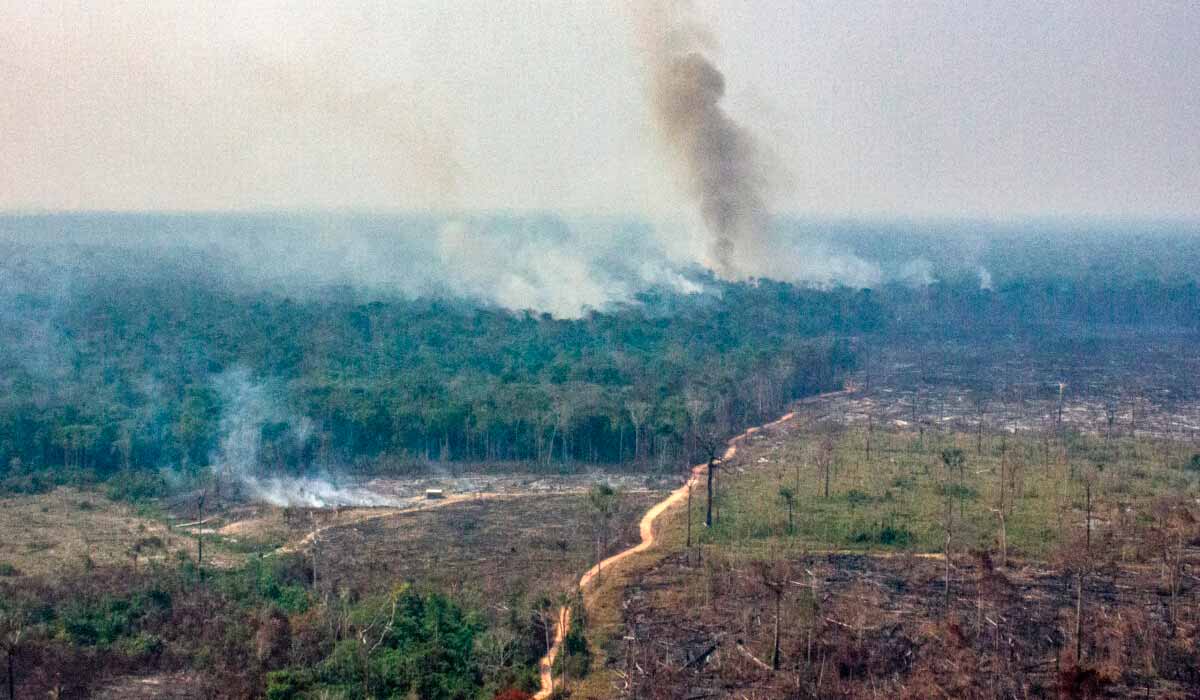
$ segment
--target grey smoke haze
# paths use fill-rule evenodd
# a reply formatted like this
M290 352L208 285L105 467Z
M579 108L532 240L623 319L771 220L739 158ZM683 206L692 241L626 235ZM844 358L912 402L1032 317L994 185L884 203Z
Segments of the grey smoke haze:
M695 22L688 0L645 0L636 20L644 53L648 61L650 102L654 121L687 192L697 203L707 237L706 251L710 265L722 277L735 279L763 274L756 260L762 255L769 212L766 195L771 175L761 144L729 115L722 103L726 92L725 77L709 56L713 42L709 33Z
M284 214L276 215L103 215L0 217L0 303L24 292L59 301L101 279L115 279L135 284L169 274L249 292L267 291L304 297L326 293L331 288L344 288L369 299L437 297L460 299L515 311L532 311L569 319L635 301L639 293L655 288L676 293L694 293L703 290L703 270L690 261L686 252L655 235L647 222L601 217L567 219L551 215L467 215L447 217L337 214Z
M523 210L635 214L678 213L650 125L654 120L643 89L646 76L624 6L644 1L566 2L547 0L371 0L267 2L31 2L0 0L0 210L244 210L308 208ZM1029 216L1200 217L1200 2L1079 0L790 2L695 0L696 16L720 38L696 48L726 76L725 114L768 139L796 188L771 202L777 212L860 217L931 216L1003 219Z
M699 22L689 0L639 0L635 5L634 20L640 52L646 63L648 100L653 123L677 180L699 214L690 230L704 242L695 258L722 278L732 280L761 277L825 287L841 284L857 287L875 286L883 279L878 266L859 257L813 241L782 235L771 214L772 196L790 189L788 172L767 141L736 120L725 104L727 92L726 77L716 64L717 42L714 32Z

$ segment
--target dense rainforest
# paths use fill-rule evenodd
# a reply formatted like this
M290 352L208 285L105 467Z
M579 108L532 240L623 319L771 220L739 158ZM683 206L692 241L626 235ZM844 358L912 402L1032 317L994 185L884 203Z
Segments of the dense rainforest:
M908 233L920 250L903 247L904 236L831 228L851 251L886 273L873 289L798 286L774 281L724 282L693 268L684 287L657 284L573 318L511 309L447 289L381 291L331 279L281 286L238 275L236 267L260 256L255 271L285 264L288 237L306 235L300 218L108 217L11 217L0 284L0 482L9 490L32 490L69 477L92 481L118 474L169 472L190 477L241 459L237 468L277 474L327 469L363 473L417 469L431 462L523 462L528 465L681 463L697 430L727 431L771 415L789 400L833 385L853 363L857 338L877 342L987 334L1077 334L1081 327L1149 326L1194 332L1200 325L1200 286L1178 266L1197 256L1190 238L1151 232L1136 240L1159 256L1153 267L1115 233L1085 259L1068 253L1056 269L1045 237L999 237L974 258L931 234ZM568 242L563 227L517 219L496 219L492 234L522 249ZM232 227L224 236L248 238L238 264L206 243L175 250L170 239L213 228ZM637 226L616 230L612 245L650 256ZM377 247L392 220L345 220ZM410 242L412 261L396 260L388 283L434 259ZM255 450L232 450L228 437L247 424L258 430ZM87 232L82 243L50 242L63 227ZM136 245L109 240L127 228L151 243ZM609 251L592 263L627 270ZM278 238L253 238L269 222Z
M881 312L868 291L820 292L775 283L720 285L718 293L685 298L644 298L642 304L576 320L482 308L445 300L400 300L359 303L347 298L296 299L265 293L249 296L201 283L174 280L136 284L121 280L99 282L70 296L62 306L40 306L37 298L22 299L21 317L55 338L30 354L21 335L5 333L0 408L0 452L10 480L58 466L105 475L122 470L172 467L191 472L218 459L220 438L239 402L237 383L264 389L280 405L263 415L261 466L298 471L314 465L369 467L385 456L394 464L424 460L496 460L622 462L675 456L695 416L689 414L689 399L704 395L706 418L730 425L758 418L792 398L828 386L853 360L847 343L831 339L872 330Z

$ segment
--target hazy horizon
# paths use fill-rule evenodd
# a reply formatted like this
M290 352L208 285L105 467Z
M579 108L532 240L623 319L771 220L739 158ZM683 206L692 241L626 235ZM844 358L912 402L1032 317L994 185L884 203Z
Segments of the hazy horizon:
M0 3L0 76L9 88L0 116L0 210L11 211L544 211L646 216L652 219L686 217L691 208L655 131L645 47L634 16L657 4L701 27L699 45L725 76L721 108L770 152L770 210L787 215L865 219L917 218L1005 221L1032 218L1196 220L1200 213L1200 59L1192 39L1200 33L1200 4L1164 2L1125 4L1078 0L1052 6L1024 0L999 6L935 2L906 7L874 2L800 4L680 2L606 4L409 2L389 6L363 1L340 6L238 3L213 12L180 2L159 3L148 11L127 5L76 7Z

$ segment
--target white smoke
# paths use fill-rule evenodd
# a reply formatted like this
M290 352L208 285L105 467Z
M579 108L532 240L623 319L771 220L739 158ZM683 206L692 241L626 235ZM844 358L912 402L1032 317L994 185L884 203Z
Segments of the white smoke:
M989 270L981 265L978 268L979 284L981 290L989 291L993 291L993 279Z
M531 220L514 229L489 226L486 222L452 219L440 227L438 238L439 258L447 275L453 278L458 294L515 311L530 310L549 313L560 318L579 318L591 310L601 311L615 304L633 303L637 293L653 286L685 294L701 292L704 286L690 279L667 260L662 250L651 241L600 226L592 227L593 236L584 236L556 219Z
M933 265L927 258L919 257L910 260L901 265L896 275L897 280L912 287L926 287L934 283Z
M283 436L294 446L304 445L314 428L312 421L306 417L293 417L282 409L265 385L255 383L246 369L238 368L223 373L213 380L224 404L220 427L222 436L216 453L211 460L212 468L219 477L242 488L251 498L278 506L322 507L345 506L397 506L400 501L355 484L340 484L328 476L263 475L260 460L263 444L263 428L269 424L287 424L288 430Z
M0 220L0 262L0 324L4 321L3 301L30 289L59 300L93 280L112 276L136 283L177 274L251 294L267 290L299 298L324 297L331 288L343 288L370 299L443 297L465 299L518 312L527 310L569 319L636 303L640 293L657 290L687 295L706 291L703 250L691 245L689 230L679 222L660 222L656 227L637 219L543 215L420 216L310 213L259 215L106 215ZM756 263L754 276L825 287L844 284L856 287L873 286L882 278L876 265L807 234L798 237L783 225L763 233L771 252ZM14 327L11 337L35 340L52 328ZM31 362L45 353L22 353Z
M326 477L245 477L241 482L256 499L277 506L320 508L339 506L383 507L403 505L398 499L383 495L361 486L338 485Z

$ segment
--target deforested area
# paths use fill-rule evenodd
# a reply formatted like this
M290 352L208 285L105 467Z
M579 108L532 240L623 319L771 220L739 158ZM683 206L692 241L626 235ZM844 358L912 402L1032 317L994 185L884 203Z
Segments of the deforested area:
M1200 435L1189 421L1196 404L1184 381L1183 399L1161 402L1136 393L1171 371L1170 353L1142 353L1138 364L1112 367L1107 384L1021 393L1021 378L1044 370L1044 357L993 352L994 365L971 357L965 374L948 365L914 383L911 369L928 347L880 359L867 389L865 370L852 378L854 391L805 405L793 420L757 437L719 468L718 503L711 528L698 508L671 525L695 534L652 567L632 577L618 594L621 614L609 651L616 687L623 697L689 697L699 694L757 697L931 697L1190 697L1196 689L1200 547ZM1094 343L1097 355L1123 357L1124 336ZM1088 418L1087 407L1112 406Z

